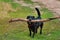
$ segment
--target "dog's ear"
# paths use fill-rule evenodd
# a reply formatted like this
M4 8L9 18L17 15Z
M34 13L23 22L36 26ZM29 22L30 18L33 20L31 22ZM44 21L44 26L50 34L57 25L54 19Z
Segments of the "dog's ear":
M36 18L34 16L31 17Z
M31 16L27 16L27 18L25 19L27 19Z

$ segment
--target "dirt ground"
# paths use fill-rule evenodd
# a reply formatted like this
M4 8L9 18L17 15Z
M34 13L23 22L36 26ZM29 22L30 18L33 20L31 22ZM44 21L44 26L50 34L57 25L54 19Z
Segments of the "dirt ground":
M60 16L60 1L58 0L37 0L38 2L42 2L47 8L53 12L54 12L55 17L56 16Z

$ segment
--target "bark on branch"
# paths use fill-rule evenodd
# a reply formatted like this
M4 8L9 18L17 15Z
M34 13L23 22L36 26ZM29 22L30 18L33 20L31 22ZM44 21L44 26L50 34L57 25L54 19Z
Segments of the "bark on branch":
M51 20L58 19L60 18L60 15L59 17L55 17L46 19L34 20L29 21L29 19L17 18L9 20L9 23L18 21L29 22L46 22Z

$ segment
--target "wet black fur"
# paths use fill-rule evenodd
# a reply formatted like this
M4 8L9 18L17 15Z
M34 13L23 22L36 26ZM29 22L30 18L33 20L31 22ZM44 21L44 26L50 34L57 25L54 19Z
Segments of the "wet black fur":
M34 36L37 32L37 30L40 26L40 34L42 34L43 22L27 22L30 34L29 33L30 37L32 35L33 38ZM29 19L29 21L34 20L41 19L41 15L39 10L37 9L39 8L35 8L36 12L37 10L38 17L35 18L34 16L27 16L27 19ZM33 31L33 36L32 34Z

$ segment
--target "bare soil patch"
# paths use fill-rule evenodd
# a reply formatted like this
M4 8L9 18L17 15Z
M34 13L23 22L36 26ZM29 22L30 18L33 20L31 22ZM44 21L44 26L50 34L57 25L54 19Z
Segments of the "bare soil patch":
M54 0L37 0L38 2L42 2L47 8L53 12L54 12L55 17L56 16L60 16L60 1Z

